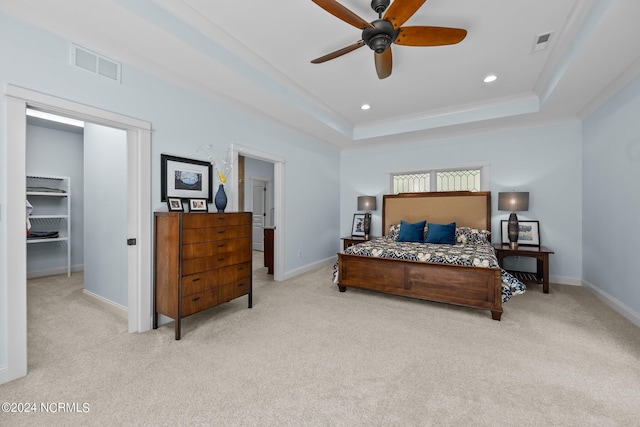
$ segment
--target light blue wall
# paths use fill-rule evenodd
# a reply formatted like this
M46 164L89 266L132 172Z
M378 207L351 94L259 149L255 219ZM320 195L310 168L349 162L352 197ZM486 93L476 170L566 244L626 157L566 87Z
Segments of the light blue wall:
M70 177L71 191L71 261L72 269L82 269L83 261L83 232L84 228L83 217L83 190L84 186L83 171L83 137L82 132L71 132L60 129L54 129L38 125L28 125L27 130L27 142L26 149L27 153L26 170L28 174ZM29 277L35 277L52 274L60 274L67 269L67 252L66 243L27 244L27 272ZM59 226L67 226L63 221Z
M382 194L390 192L389 174L393 172L419 170L476 164L489 165L489 189L492 193L492 241L500 242L500 220L508 219L508 212L497 211L497 192L514 190L530 192L530 211L517 214L519 218L540 221L541 243L555 251L550 260L550 275L558 282L579 283L582 270L582 208L581 125L578 121L565 124L531 129L515 130L391 147L374 148L342 152L341 157L341 232L342 236L351 234L351 222L356 209L356 200L358 195L377 195L378 209L372 214L372 234L381 235Z
M224 152L234 143L285 159L284 184L284 275L334 256L340 225L338 196L339 192L339 152L315 141L213 100L167 83L155 77L124 64L122 70L122 84L117 84L87 72L69 66L69 42L47 32L0 14L0 56L3 60L0 69L0 87L5 93L7 83L151 122L153 127L152 142L152 210L166 210L166 204L160 201L160 153L205 160L206 156L196 151L200 145L212 144L218 152ZM24 206L6 207L6 149L7 145L6 134L2 132L0 142L0 205L7 209L24 209ZM0 223L0 271L6 271L6 223ZM0 313L6 312L6 275L0 277ZM0 333L0 366L6 364L6 334ZM0 107L0 129L6 129L6 102L3 97ZM0 331L8 329L5 316L0 315Z
M635 312L635 316L640 316L640 288L636 263L640 258L640 229L637 225L640 215L640 78L636 78L598 110L584 121L583 132L583 167L584 171L583 196L583 279L625 308L629 308Z

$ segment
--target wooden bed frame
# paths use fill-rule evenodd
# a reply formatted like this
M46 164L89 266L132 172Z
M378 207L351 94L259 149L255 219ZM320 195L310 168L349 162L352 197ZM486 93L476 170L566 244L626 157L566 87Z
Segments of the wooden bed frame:
M488 268L429 263L406 260L381 258L338 253L338 288L342 293L349 287L474 308L489 310L494 320L500 320L502 313L501 268ZM404 193L396 195L383 195L383 204L382 230L384 235L388 233L390 224L399 224L401 220L412 222L427 220L427 222L445 224L455 221L458 227L464 226L473 228L491 230L491 192L431 192L429 193Z

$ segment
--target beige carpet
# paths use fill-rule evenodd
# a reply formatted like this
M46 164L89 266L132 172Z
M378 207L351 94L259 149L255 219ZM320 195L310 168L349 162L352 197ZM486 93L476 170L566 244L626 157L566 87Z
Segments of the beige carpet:
M126 322L82 298L82 274L35 279L28 283L28 332L29 376L0 387L2 401L36 403L69 403L79 408L77 413L0 413L1 426L40 425L70 425L361 426L549 426L640 426L640 330L606 306L581 287L552 285L548 296L535 285L526 293L507 302L501 322L493 321L487 312L352 290L340 294L331 280L331 265L284 282L275 283L258 264L254 276L254 309L247 309L245 297L184 319L182 340L174 341L173 323L142 334L127 334Z

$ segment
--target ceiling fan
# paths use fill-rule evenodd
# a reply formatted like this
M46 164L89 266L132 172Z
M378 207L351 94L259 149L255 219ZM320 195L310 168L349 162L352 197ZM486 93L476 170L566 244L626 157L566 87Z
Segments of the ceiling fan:
M389 8L390 0L371 0L371 7L380 18L369 23L336 1L332 0L311 0L316 4L341 20L362 30L362 39L353 44L315 59L310 63L318 64L336 58L366 45L373 49L376 71L380 80L389 76L392 71L392 61L391 44L410 46L435 46L455 44L460 42L466 37L467 31L463 29L442 27L424 26L402 26L422 5L427 0L395 0Z

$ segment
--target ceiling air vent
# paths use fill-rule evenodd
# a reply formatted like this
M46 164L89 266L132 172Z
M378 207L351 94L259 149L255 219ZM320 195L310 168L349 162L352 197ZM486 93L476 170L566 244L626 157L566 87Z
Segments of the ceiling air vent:
M548 32L546 33L540 34L535 37L535 40L533 48L533 52L537 52L543 50L547 48L550 42L553 32Z
M71 46L71 64L74 66L93 73L104 77L116 82L120 83L121 71L121 64L89 50L73 44Z

